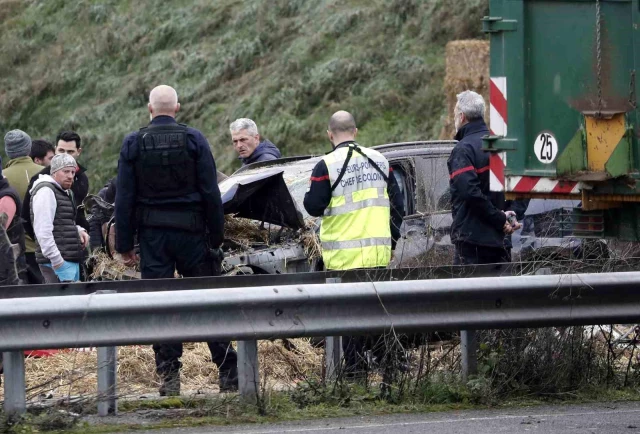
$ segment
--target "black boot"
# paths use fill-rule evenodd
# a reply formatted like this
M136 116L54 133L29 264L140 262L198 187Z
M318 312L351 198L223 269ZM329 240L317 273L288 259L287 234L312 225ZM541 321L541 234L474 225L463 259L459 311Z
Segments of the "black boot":
M224 371L220 371L219 378L219 382L220 392L233 392L238 390L238 372L236 367L232 367L228 370Z

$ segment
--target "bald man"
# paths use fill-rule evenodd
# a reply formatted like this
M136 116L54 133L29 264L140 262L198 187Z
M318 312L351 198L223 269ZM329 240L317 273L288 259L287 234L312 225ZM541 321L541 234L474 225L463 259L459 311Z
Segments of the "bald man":
M151 121L148 126L125 137L120 153L116 191L116 249L131 266L137 262L134 246L134 235L138 236L140 255L140 266L142 279L173 278L176 272L185 277L213 276L220 274L223 255L221 250L224 234L224 216L216 174L216 166L207 140L200 131L176 122L175 117L180 108L176 91L171 86L161 85L150 91L148 107ZM180 394L181 342L154 345L157 372L162 381L160 395L176 395ZM237 356L229 342L208 342L213 361L219 366L221 392L237 389Z
M404 205L399 188L387 159L377 151L363 147L355 141L358 130L353 116L345 111L337 111L330 119L327 133L334 150L318 161L312 172L309 187L304 199L304 207L311 216L321 217L320 234L323 262L327 270L345 270L359 268L381 268L389 265L392 250L400 234L400 227L404 213ZM364 337L345 336L342 341L345 360L344 369L345 378L362 378L367 372ZM401 355L403 349L394 347ZM373 346L380 348L387 346Z
M345 111L337 111L330 119L327 133L334 150L322 158L313 169L308 190L304 199L304 207L311 216L322 217L320 234L325 268L333 270L343 270L359 268L386 267L390 260L392 250L400 234L399 230L404 212L404 206L398 186L389 164L385 157L380 153L357 144L355 140L358 130L353 116Z

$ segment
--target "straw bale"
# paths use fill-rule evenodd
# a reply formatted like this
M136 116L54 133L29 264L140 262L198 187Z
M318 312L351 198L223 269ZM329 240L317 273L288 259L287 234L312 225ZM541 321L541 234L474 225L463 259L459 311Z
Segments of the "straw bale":
M440 139L451 139L454 133L453 116L454 107L457 101L456 95L465 90L473 90L483 96L487 105L486 109L485 118L488 122L489 116L489 41L481 40L461 40L449 42L446 47L446 73L444 81L444 89L447 109L447 113L443 123L443 128L440 135Z

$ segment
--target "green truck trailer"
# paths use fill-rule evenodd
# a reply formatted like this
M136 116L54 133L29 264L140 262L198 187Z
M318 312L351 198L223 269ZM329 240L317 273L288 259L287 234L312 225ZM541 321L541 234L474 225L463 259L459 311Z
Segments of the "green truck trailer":
M573 214L574 234L640 241L640 113L637 100L640 90L640 0L490 0L490 15L483 18L483 30L490 35L490 135L484 139L485 149L491 151L491 190L504 192L508 199L531 198L578 199L582 205Z

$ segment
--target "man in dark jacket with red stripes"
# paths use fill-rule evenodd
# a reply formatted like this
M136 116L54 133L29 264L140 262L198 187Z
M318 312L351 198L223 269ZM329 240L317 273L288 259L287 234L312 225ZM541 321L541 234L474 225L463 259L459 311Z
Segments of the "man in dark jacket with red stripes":
M510 234L519 227L519 223L509 224L508 217L514 213L510 211L504 212L497 207L490 191L489 153L482 150L482 137L489 135L489 131L483 119L485 103L481 95L471 91L465 91L457 96L458 100L454 112L454 121L457 132L455 137L458 141L448 160L453 221L451 228L451 239L455 246L454 265L464 265L509 262L508 251L505 247L505 234Z

